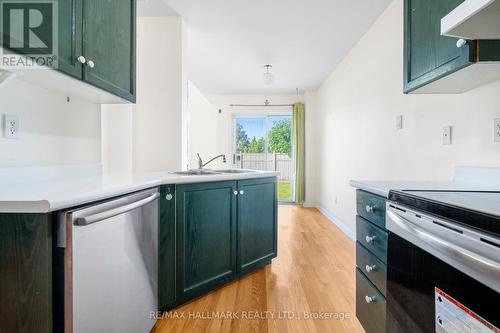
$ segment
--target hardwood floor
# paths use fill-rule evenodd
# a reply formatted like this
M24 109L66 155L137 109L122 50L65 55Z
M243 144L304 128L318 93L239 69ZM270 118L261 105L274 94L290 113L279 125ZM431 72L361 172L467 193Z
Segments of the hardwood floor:
M268 266L226 286L169 312L167 317L159 320L153 330L154 333L181 332L335 332L364 332L355 315L355 244L316 209L307 209L296 206L279 206L279 240L278 257ZM307 319L305 315L314 313L327 315L331 318L315 319Z

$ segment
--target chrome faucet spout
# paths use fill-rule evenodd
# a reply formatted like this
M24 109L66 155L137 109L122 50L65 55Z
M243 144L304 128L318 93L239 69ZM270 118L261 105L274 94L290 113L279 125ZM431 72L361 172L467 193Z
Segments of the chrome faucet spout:
M226 163L226 158L225 154L222 154L214 157L207 162L205 163L204 164L199 153L197 153L198 161L198 168L201 169L213 161L221 157L222 157L223 164L224 163Z

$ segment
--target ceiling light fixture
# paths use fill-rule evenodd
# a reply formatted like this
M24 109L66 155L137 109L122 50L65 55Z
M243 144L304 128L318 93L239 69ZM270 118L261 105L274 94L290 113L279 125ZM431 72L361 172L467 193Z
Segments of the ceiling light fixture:
M270 71L270 70L272 67L272 65L266 65L264 66L266 71L263 75L263 79L264 85L265 87L269 87L273 85L275 77L274 76Z

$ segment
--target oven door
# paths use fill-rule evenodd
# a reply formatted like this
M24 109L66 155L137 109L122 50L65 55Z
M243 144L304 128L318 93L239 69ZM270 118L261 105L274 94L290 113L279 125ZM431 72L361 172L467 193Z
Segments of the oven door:
M414 212L403 207L397 207L391 204L387 211L387 226L389 230L387 270L387 332L435 332L442 333L461 332L480 333L500 332L500 292L500 240L490 235L484 235L472 230Z

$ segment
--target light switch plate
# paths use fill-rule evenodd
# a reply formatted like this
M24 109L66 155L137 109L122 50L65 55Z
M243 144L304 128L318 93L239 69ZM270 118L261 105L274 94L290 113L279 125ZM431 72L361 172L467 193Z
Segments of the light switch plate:
M494 118L494 142L500 142L500 118L496 118L495 120Z
M447 127L443 127L443 132L442 137L443 141L443 145L451 145L452 141L452 127L450 126L445 126Z
M3 132L4 138L11 139L18 139L19 137L19 116L15 115L9 115L5 114L3 118Z
M403 128L403 115L398 115L396 121L396 126L397 130L399 130Z

